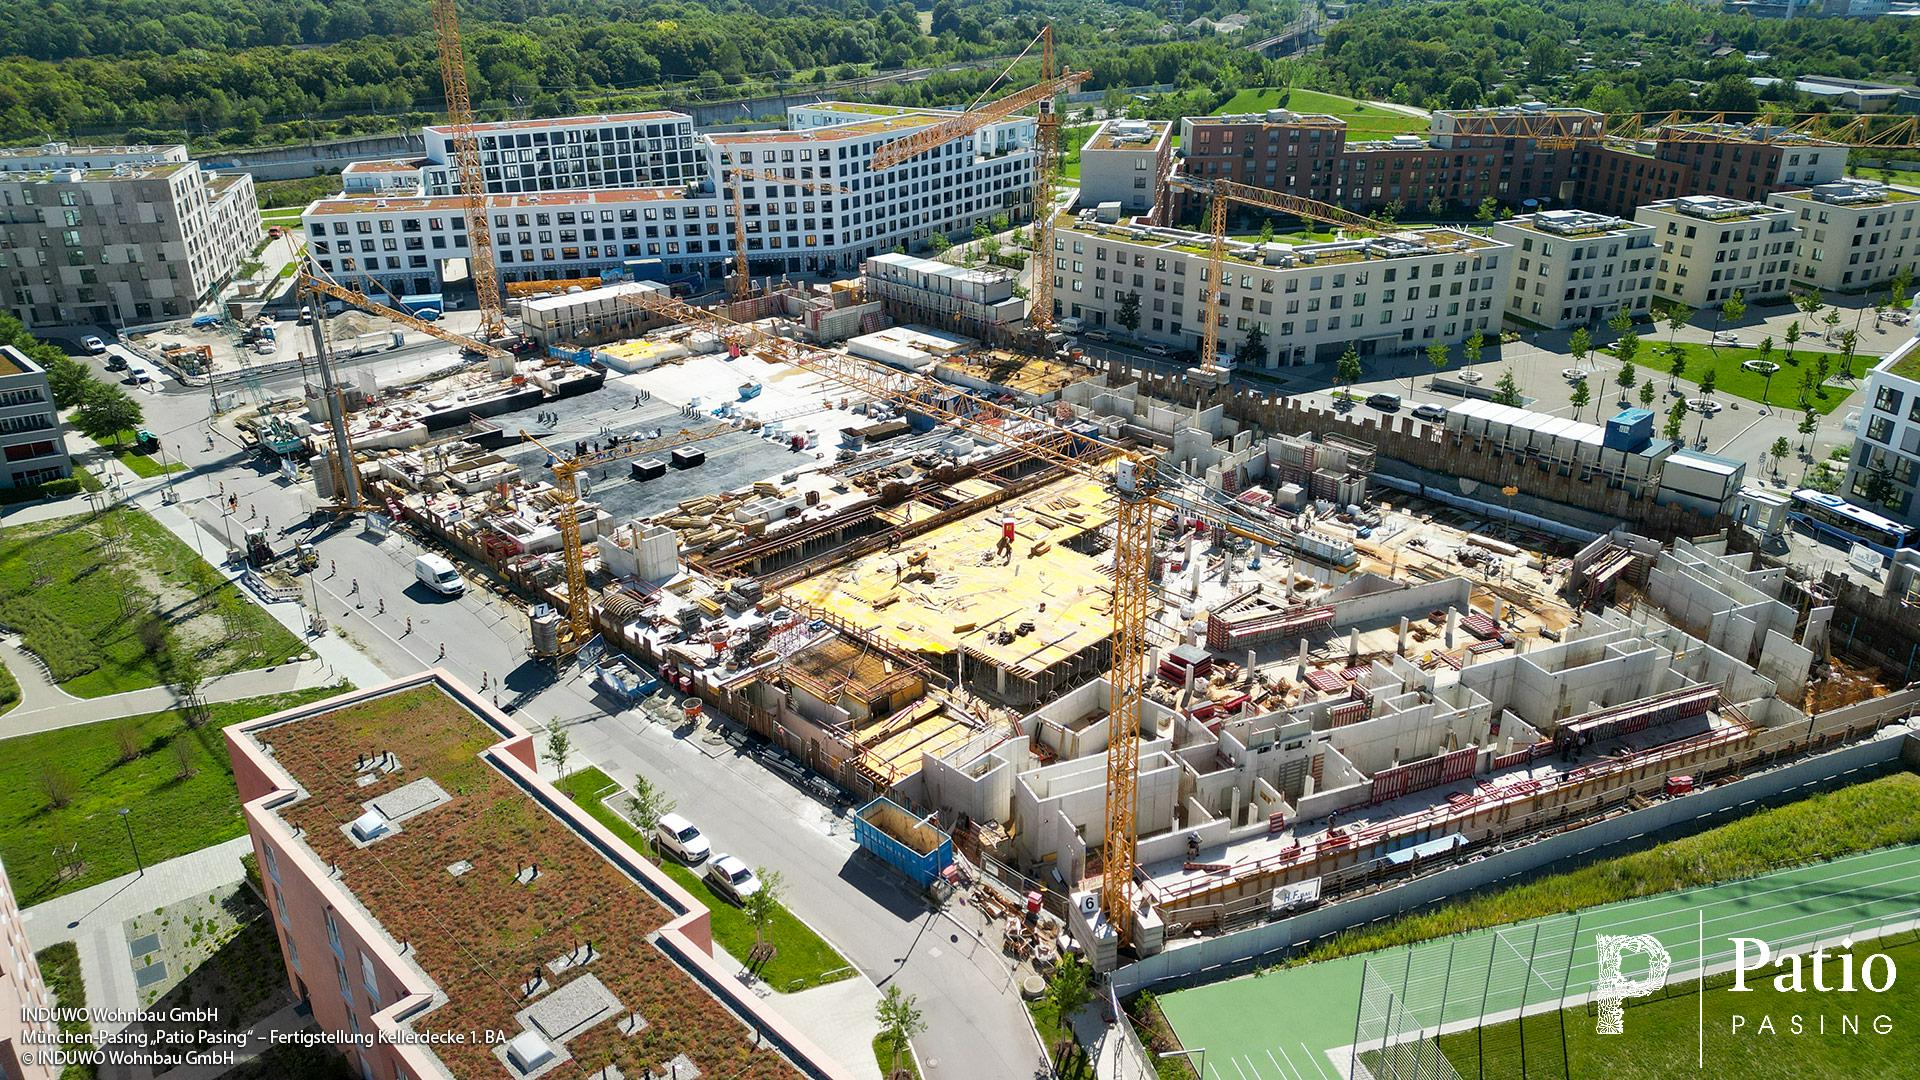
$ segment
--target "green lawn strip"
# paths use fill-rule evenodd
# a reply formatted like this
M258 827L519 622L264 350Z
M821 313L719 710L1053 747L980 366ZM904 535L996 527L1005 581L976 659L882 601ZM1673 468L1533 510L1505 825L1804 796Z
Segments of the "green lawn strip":
M1872 1018L1883 1014L1902 1026L1920 1010L1920 980L1896 978L1888 993L1815 991L1809 974L1805 992L1780 992L1773 984L1773 968L1762 977L1748 977L1746 993L1733 993L1730 973L1708 979L1703 1002L1695 982L1684 981L1649 999L1628 1000L1621 1034L1599 1036L1590 1005L1527 1018L1524 1045L1517 1020L1442 1036L1438 1045L1463 1076L1545 1076L1606 1077L1610 1080L1664 1080L1697 1073L1696 1033L1704 1010L1706 1075L1766 1080L1801 1080L1808 1077L1888 1077L1908 1074L1911 1050L1906 1039L1872 1034ZM1909 932L1884 943L1860 942L1852 951L1855 971L1872 953L1885 953L1904 974L1920 961L1920 946ZM1847 952L1830 950L1826 966L1831 986ZM1842 1016L1858 1016L1860 1035L1840 1034ZM1764 1017L1771 1017L1776 1034L1755 1034ZM1787 1027L1797 1015L1806 1033L1797 1036ZM1734 1017L1745 1019L1741 1034L1733 1033ZM1823 1017L1828 1030L1817 1034Z
M19 684L11 671L4 664L0 664L0 714L7 712L19 703L21 695Z
M1041 999L1025 1002L1039 1036L1049 1055L1057 1080L1094 1080L1095 1072L1084 1050L1079 1046L1069 1025L1063 1024L1057 1010L1048 997L1043 995Z
M769 986L779 992L793 992L849 978L855 973L844 958L813 930L782 906L766 933L769 941L778 949L776 955L759 973ZM709 910L713 940L724 950L744 963L755 942L754 929L742 909L710 890L700 872L665 857L658 865ZM593 817L644 855L648 850L643 838L623 813L606 804L601 793L617 789L615 782L598 768L589 767L567 775L558 786Z
M1697 384L1709 369L1715 372L1717 391L1783 408L1800 410L1801 372L1817 373L1818 358L1825 355L1829 362L1829 382L1824 388L1816 389L1809 400L1813 411L1825 415L1839 408L1857 388L1842 381L1842 354L1806 347L1804 340L1789 360L1783 342L1776 340L1776 346L1768 359L1781 366L1769 383L1765 375L1742 368L1742 362L1759 359L1758 348L1711 347L1702 343L1684 342L1674 344L1688 357L1684 379ZM1669 344L1643 341L1635 362L1639 379L1651 379L1663 392L1670 377ZM1852 363L1857 379L1864 381L1863 370L1874 362L1873 357L1857 353Z
M1300 964L1374 951L1660 893L1735 880L1850 854L1920 842L1920 774L1901 772L1765 810L1700 833L1508 888L1455 900L1339 936L1290 962Z
M1076 179L1080 177L1081 157L1081 150L1097 129L1097 124L1067 126L1062 133L1062 151L1060 172L1063 176Z
M21 633L26 647L44 661L64 690L78 697L94 697L165 684L175 656L194 655L203 674L210 677L278 662L301 650L293 635L148 514L119 507L97 516L82 515L0 529L0 622ZM150 647L155 635L121 609L123 595L153 597L155 580L164 581L176 599L182 591L192 597L164 612L169 646L157 651ZM113 530L124 531L125 545L117 552L108 549Z
M894 1056L884 1033L875 1036L871 1046L882 1077L891 1078L894 1074ZM900 1064L900 1071L913 1080L920 1080L921 1075L911 1053L901 1055Z
M314 688L209 705L211 719L199 728L187 728L177 712L169 710L15 737L0 743L0 856L25 907L134 871L136 865L118 809L131 809L130 823L143 865L149 866L242 835L245 830L222 731L225 726L339 693L339 688ZM121 729L139 753L132 761L121 762ZM79 875L59 881L60 866L77 860L83 865ZM47 792L51 786L65 793L66 805L55 808ZM181 758L191 765L192 774L182 778Z
M91 1032L91 1023L80 1013L66 1010L85 1010L87 997L76 941L65 941L51 945L37 953L35 957L44 983L53 998L55 1006L64 1011L57 1023L58 1031L75 1039L68 1046L72 1049L84 1049L79 1037ZM61 1074L62 1080L88 1080L98 1074L91 1064L75 1063L67 1065Z
M139 477L148 478L184 471L186 467L182 462L168 461L163 465L157 456L143 453L133 450L122 450L115 453L115 459Z
M341 189L341 177L336 174L325 174L317 176L255 182L256 198L263 210L263 219L273 210L291 209L297 212L312 202L339 193Z
M1215 112L1222 114L1261 113L1274 108L1286 108L1298 113L1331 115L1347 121L1347 137L1350 142L1392 138L1396 134L1425 133L1430 129L1428 121L1419 117L1384 109L1350 98L1304 89L1266 88L1247 88L1239 91Z

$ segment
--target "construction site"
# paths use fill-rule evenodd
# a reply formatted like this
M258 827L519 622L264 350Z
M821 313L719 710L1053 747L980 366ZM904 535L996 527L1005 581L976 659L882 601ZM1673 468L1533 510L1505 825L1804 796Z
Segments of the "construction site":
M1622 529L1572 540L1499 521L1494 504L1430 500L1373 485L1377 449L1351 436L1258 430L1236 421L1204 391L1227 386L1213 293L1186 403L1161 400L1061 347L1047 275L1034 276L1010 326L1011 277L987 270L949 276L894 257L848 281L751 289L743 256L731 298L697 306L647 282L561 293L521 308L547 335L526 350L495 344L506 314L484 313L478 340L428 328L479 359L451 374L405 386L339 385L317 328L315 386L248 419L266 451L304 462L334 505L399 520L525 613L529 656L591 671L612 713L664 696L690 724L727 724L768 742L794 774L861 800L883 796L946 835L981 871L1047 899L1102 970L1194 935L1226 931L1581 821L1862 733L1824 714L1887 689L1855 670L1836 694L1830 606L1718 539L1656 541ZM1037 105L1041 161L1054 154L1052 97L1085 75L1054 75L1049 42L1042 83L874 149L879 169ZM1387 227L1312 201L1182 181L1214 202L1213 274L1219 274L1227 200L1378 231ZM1050 260L1055 213L1043 167L1030 247ZM310 273L302 287L402 321L399 313Z

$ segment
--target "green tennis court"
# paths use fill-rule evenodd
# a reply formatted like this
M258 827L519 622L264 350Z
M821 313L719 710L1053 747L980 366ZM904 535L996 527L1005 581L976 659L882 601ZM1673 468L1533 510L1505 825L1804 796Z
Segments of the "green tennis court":
M1720 965L1731 959L1730 936L1759 937L1778 948L1853 934L1865 940L1885 925L1920 917L1920 846L1900 846L1696 889L1672 892L1435 940L1404 948L1347 957L1171 993L1158 1000L1185 1048L1205 1051L1205 1080L1331 1080L1348 1075L1349 1055L1333 1053L1356 1043L1364 968L1370 992L1390 993L1405 1016L1394 1016L1396 1031L1424 1030L1540 1007L1591 991L1597 974L1596 934L1652 934L1671 953L1673 975L1697 971L1704 939L1707 965Z

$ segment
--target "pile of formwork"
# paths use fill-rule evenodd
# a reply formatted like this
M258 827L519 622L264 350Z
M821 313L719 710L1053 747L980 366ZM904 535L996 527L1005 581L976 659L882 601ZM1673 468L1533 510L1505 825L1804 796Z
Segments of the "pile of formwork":
M1284 606L1273 603L1261 594L1261 586L1256 586L1218 606L1207 616L1207 648L1218 651L1243 648L1282 637L1297 637L1315 629L1331 626L1336 613L1332 607L1303 605Z
M769 481L759 481L748 488L699 496L679 501L674 512L655 520L675 530L683 551L695 554L728 547L746 538L756 538L765 534L769 524L785 518L786 504L795 499L793 492ZM772 516L766 509L769 505L781 507L780 515Z

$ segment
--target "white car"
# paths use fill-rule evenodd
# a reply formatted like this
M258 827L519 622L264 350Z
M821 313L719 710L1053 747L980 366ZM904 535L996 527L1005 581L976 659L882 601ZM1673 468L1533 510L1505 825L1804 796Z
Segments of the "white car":
M1156 343L1151 343L1142 346L1142 351L1147 354L1159 357L1167 357L1171 355L1171 351L1167 346Z
M665 814L657 821L655 827L655 844L663 851L688 864L696 864L708 858L711 852L709 842L691 822L677 814Z
M82 345L89 354L97 355L107 352L106 344L99 336L89 335L82 338Z
M747 898L760 890L761 883L753 869L736 857L723 853L714 856L709 863L704 875L711 887L736 904L744 904Z

